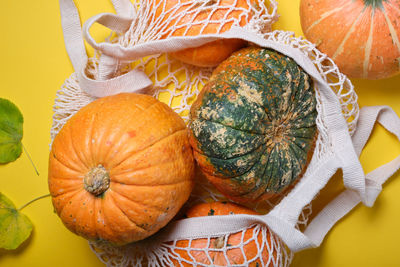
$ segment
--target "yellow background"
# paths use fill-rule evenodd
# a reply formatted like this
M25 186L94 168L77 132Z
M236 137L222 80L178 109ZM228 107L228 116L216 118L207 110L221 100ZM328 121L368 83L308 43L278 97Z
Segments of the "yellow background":
M60 22L58 1L36 0L32 1L3 1L0 10L0 97L10 99L20 108L25 118L23 142L38 168L41 175L36 175L25 153L15 162L0 167L0 191L7 195L18 207L36 197L47 193L47 169L49 134L52 118L52 107L56 91L73 71L65 50ZM328 235L320 248L304 251L296 255L292 266L300 267L321 266L325 267L336 266L400 266L400 180L398 172L385 186L374 207L368 208L360 206L338 223ZM33 234L20 248L14 251L0 250L0 266L103 266L88 247L87 241L68 232L53 211L50 199L46 198L34 203L24 210L34 224ZM394 78L378 81L353 81L358 94L360 105L389 105L400 115L400 75ZM377 127L361 158L365 171L369 171L400 154L400 145L395 138L380 127ZM299 0L278 0L281 17L275 28L294 31L297 36L302 35L299 19ZM112 7L108 0L80 0L78 6L83 20L101 12L113 12ZM331 195L336 189L326 192Z

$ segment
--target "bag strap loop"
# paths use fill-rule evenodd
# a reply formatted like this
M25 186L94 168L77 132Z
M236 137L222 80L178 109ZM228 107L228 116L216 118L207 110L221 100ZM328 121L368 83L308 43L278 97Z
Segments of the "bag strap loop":
M152 81L148 77L143 71L135 69L125 74L107 79L103 80L96 80L92 79L86 75L85 70L88 59L82 36L82 31L79 14L73 0L59 0L64 38L66 49L77 75L80 86L88 94L95 97L102 97L123 92L137 92L152 85ZM129 22L133 19L112 14L105 13L94 17L87 23L94 23L94 21L98 21L118 31L123 31L129 28ZM101 74L106 77L116 69L108 69L103 65L98 67L103 70ZM127 1L122 1L119 7L121 10L128 6ZM107 60L101 59L99 63L104 64ZM134 14L132 10L128 14Z
M74 68L77 72L86 64L88 59L84 43L82 38L81 31L80 17L77 9L75 5L73 0L59 0L61 16L61 22L63 30L64 40L66 49L70 59Z
M319 246L326 235L335 223L348 213L357 205L361 202L362 198L356 190L346 189L323 209L312 221L304 232L300 234L301 238L295 239L296 235L288 236L285 231L281 235L279 226L274 229L281 237L291 250L295 252L306 248ZM356 131L352 138L356 151L360 153L367 141L371 133L375 123L377 121L385 128L397 136L400 142L400 119L390 107L384 106L378 106L374 107L366 107L361 109L358 123ZM400 155L399 157L367 174L364 178L365 182L365 205L372 206L382 189L382 184L400 168ZM291 229L295 231L301 232L296 229ZM282 219L278 215L278 220Z
M134 18L126 17L122 17L122 16L110 13L101 13L90 18L84 23L83 28L83 35L85 39L94 49L102 51L102 47L107 43L97 43L91 35L89 31L92 26L96 23L98 23L118 33L125 33L130 27Z
M136 15L136 11L134 7L130 1L128 0L111 0L112 3L117 13L118 14L124 17L133 17Z

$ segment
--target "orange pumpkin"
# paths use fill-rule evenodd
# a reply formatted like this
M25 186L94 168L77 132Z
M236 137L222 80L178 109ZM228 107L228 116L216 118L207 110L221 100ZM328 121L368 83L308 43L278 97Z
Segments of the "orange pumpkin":
M99 99L79 110L64 126L54 139L49 158L49 187L55 211L69 230L88 239L101 239L120 245L143 239L151 235L167 224L176 214L189 196L193 185L194 162L184 121L166 105L149 96L137 94L125 93Z
M377 79L389 77L399 73L400 69L400 0L302 0L300 5L301 23L304 34L309 40L317 45L318 49L325 53L333 59L341 71L351 77L358 78Z
M163 15L163 21L168 24L166 32L163 36L163 38L170 36L195 36L201 34L212 34L225 32L231 28L235 21L238 21L240 26L244 26L252 15L251 7L249 7L248 0L206 0L205 6L209 6L211 8L202 10L198 14L194 13L190 13L197 5L193 6L193 0L163 0L165 7L160 1L162 0L156 0L157 9L156 12L156 18ZM195 48L190 48L177 52L171 53L172 56L185 63L203 67L215 67L235 51L245 46L246 42L240 39L223 39L214 41ZM221 28L221 23L217 22L209 23L204 27L204 23L199 23L206 20L214 21L229 20ZM253 7L258 6L256 0L249 0ZM178 21L175 17L179 14L187 14ZM242 8L242 10L229 11L229 7ZM222 6L226 8L220 8L213 12L213 6ZM182 6L175 11L174 7L180 3ZM189 28L183 26L189 23ZM175 25L176 29L172 29Z
M172 260L175 266L198 266L196 264L215 266L230 266L235 264L246 265L246 259L250 262L247 266L275 266L272 264L277 262L277 248L276 244L272 245L271 235L271 231L267 229L266 238L268 244L264 244L264 247L261 253L262 263L259 255L258 245L260 248L263 244L263 235L262 231L255 232L255 226L246 230L243 235L243 248L246 258L244 256L240 248L235 246L241 245L242 236L242 232L231 234L226 242L226 258L222 251L209 251L207 256L206 252L198 249L210 248L215 249L222 249L225 245L224 237L216 238L211 238L209 244L207 238L197 239L193 240L190 245L188 240L181 240L176 242L174 251L170 253L174 255L178 254L181 258L193 263L193 265L181 260L181 264L175 259ZM219 215L242 214L251 214L255 215L259 213L244 207L236 204L224 202L201 203L191 208L186 214L187 218L194 217ZM274 252L270 256L270 250ZM196 263L192 262L194 257ZM194 249L189 251L188 248Z

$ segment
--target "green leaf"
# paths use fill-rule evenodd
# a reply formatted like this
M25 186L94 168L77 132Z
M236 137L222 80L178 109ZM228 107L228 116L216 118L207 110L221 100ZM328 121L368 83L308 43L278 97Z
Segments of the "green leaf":
M8 162L14 161L21 155L22 151L22 146L21 141L23 134L23 117L19 109L13 103L6 99L0 98L0 164L10 163Z
M9 249L15 249L30 236L33 226L29 218L17 210L12 202L4 195L0 192L0 248Z

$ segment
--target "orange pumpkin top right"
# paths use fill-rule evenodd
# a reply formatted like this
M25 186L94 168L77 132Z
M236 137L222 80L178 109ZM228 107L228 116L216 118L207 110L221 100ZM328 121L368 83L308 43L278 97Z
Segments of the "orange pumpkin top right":
M302 0L300 6L301 23L303 32L307 39L314 43L321 52L325 53L335 61L341 72L347 75L351 78L378 79L387 78L395 75L400 72L400 0Z

